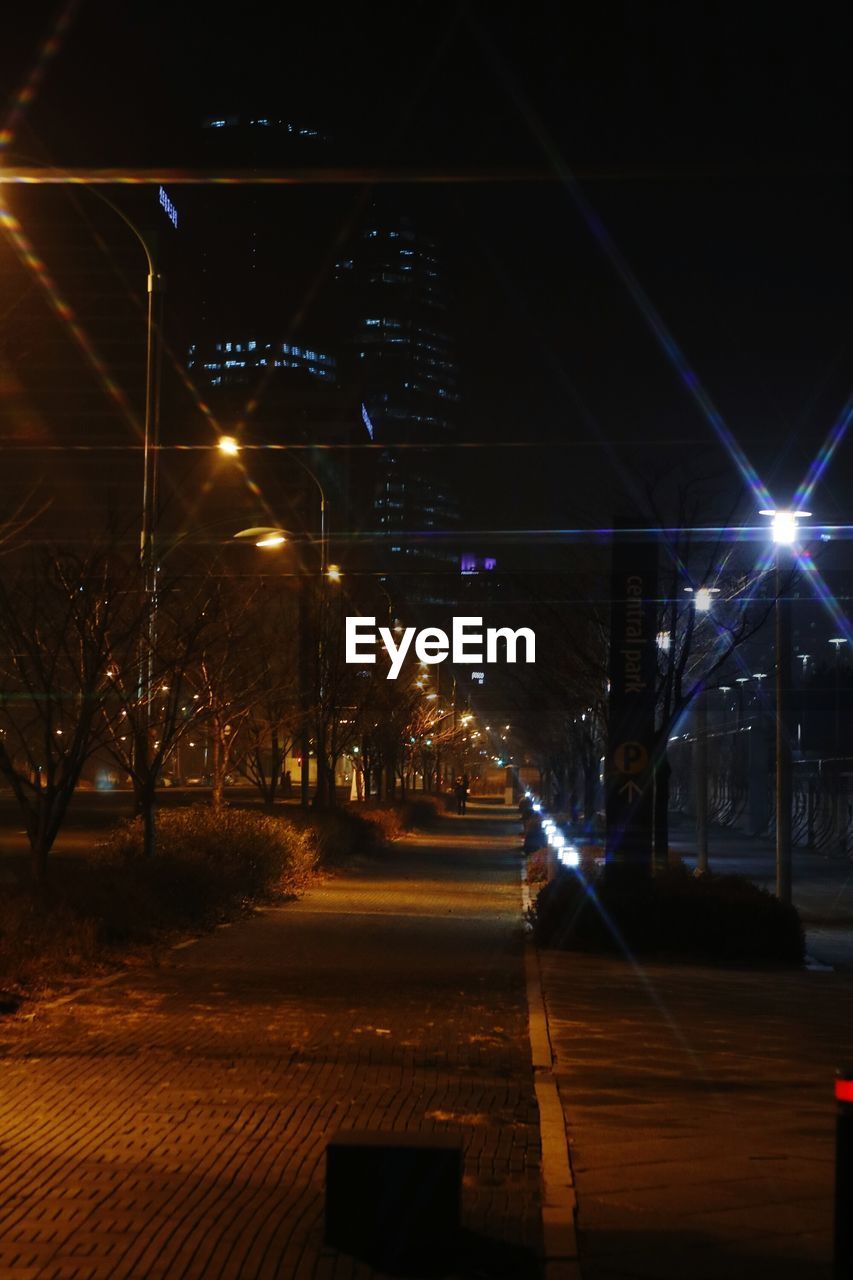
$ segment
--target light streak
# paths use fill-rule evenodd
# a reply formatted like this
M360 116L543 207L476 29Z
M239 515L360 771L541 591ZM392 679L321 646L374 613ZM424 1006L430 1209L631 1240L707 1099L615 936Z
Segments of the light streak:
M363 185L367 184L468 185L503 183L554 182L553 176L546 171L501 169L487 170L468 169L457 171L427 169L348 167L280 169L266 171L246 169L212 170L123 168L70 168L58 173L27 165L11 165L3 170L3 181L17 185L96 185L220 186Z
M29 76L13 99L10 110L0 131L0 153L8 149L14 139L16 131L28 107L35 101L36 93L43 80L49 65L60 50L63 39L70 27L80 0L69 0L58 16L52 32L44 41ZM7 14L6 21L10 20Z
M121 410L127 421L141 438L142 429L137 416L125 394L113 378L77 317L73 307L66 300L45 264L26 235L19 221L4 202L0 194L0 229L6 233L23 265L32 273L45 295L52 309L67 327L73 339L100 380L106 393Z

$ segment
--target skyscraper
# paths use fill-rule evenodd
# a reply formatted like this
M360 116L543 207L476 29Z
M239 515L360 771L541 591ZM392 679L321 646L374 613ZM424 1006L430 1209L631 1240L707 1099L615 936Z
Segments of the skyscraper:
M388 191L364 208L360 190L310 183L311 169L329 162L333 146L320 130L276 111L240 110L207 115L196 130L195 153L206 169L232 174L297 168L306 172L306 182L276 186L242 182L188 189L181 213L197 288L187 291L191 322L184 325L190 373L215 408L221 403L239 416L239 389L252 405L253 427L284 442L348 445L314 459L335 488L335 470L348 475L349 527L379 533L382 554L376 566L395 573L447 568L457 557L437 535L459 524L444 446L453 438L459 390L447 288L438 247L415 218L400 211L411 206L411 192ZM367 447L358 460L351 448L360 441ZM329 420L336 403L341 421ZM326 407L312 413L311 399Z
M445 282L437 243L386 201L373 203L363 224L336 265L345 337L341 353L343 365L360 394L363 419L373 442L384 445L377 477L375 512L378 528L387 538L390 565L396 557L446 561L455 558L446 543L430 543L429 533L452 529L458 522L458 511L445 454L441 448L453 438L458 400L458 376ZM408 540L401 535L424 534L422 539Z

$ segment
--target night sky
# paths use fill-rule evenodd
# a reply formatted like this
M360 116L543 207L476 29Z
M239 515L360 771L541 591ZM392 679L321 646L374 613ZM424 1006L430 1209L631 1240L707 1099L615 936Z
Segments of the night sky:
M431 224L449 262L465 394L460 434L483 448L451 464L470 480L487 473L492 485L471 484L470 526L594 524L606 496L639 469L700 468L726 496L739 477L648 326L651 304L780 502L787 499L853 387L853 261L851 257L849 155L849 22L840 3L787 12L775 5L528 4L521 13L486 4L326 6L111 4L83 0L25 118L15 146L58 164L195 164L185 140L200 115L237 105L280 108L296 119L319 124L333 137L331 156L348 164L540 170L550 181L417 190L412 207ZM61 9L35 6L13 20L1 61L5 95L15 94ZM842 515L851 465L848 441L814 500L825 519ZM638 301L589 225L597 216L644 293ZM542 442L521 452L498 447L509 442ZM357 192L334 192L344 211Z

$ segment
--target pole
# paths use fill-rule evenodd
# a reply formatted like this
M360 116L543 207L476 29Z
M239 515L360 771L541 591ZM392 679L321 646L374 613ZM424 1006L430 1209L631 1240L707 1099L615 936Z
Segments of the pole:
M790 735L791 665L792 642L791 627L791 600L783 598L780 553L777 548L775 583L776 587L776 868L776 895L783 903L790 904L792 895L792 852L791 848L792 828L791 816L792 804L792 751Z
M310 735L309 725L310 707L309 620L309 608L308 593L310 580L308 575L304 572L299 575L298 592L298 622L300 729L300 750L301 762L300 785L300 799L302 807L307 809L309 805L310 783L309 777Z
M835 705L834 709L835 713L835 754L837 758L840 753L840 647L840 643L835 643Z
M703 687L697 698L696 719L696 743L695 766L697 862L697 871L703 874L709 870L708 831L708 748L707 725L707 693Z
M835 1083L835 1095L837 1106L836 1129L833 1254L835 1280L853 1280L853 1070L838 1071Z

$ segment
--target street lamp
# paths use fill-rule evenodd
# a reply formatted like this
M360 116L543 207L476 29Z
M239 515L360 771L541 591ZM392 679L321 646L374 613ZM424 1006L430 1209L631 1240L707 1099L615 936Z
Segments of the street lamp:
M295 461L310 478L318 490L320 501L319 516L320 572L322 576L326 576L328 563L328 543L326 525L326 518L327 502L324 488L315 473L301 458L295 451L289 455L292 461ZM224 435L217 441L217 447L224 455L233 457L239 454L241 446L234 436ZM339 567L335 567L340 575Z
M700 688L696 702L696 730L695 771L697 855L697 872L703 874L708 871L709 863L708 834L708 782L707 701L705 688ZM702 586L696 589L687 586L684 591L692 597L692 603L695 613L708 613L713 605L713 596L719 593L719 588Z
M685 593L692 594L694 608L697 613L706 613L710 611L713 603L713 595L719 593L720 589L718 588L702 586L696 589L689 587L684 588Z
M773 542L778 546L793 545L797 538L797 521L801 518L808 518L813 513L802 509L794 511L790 510L760 509L759 514L771 519L771 531Z
M812 515L808 510L762 509L760 514L771 519L770 531L776 549L775 558L776 632L775 636L776 664L776 895L783 903L790 903L792 894L792 758L790 725L792 645L791 600L783 592L781 548L794 546L798 535L798 520Z
M309 672L308 651L309 647L307 590L310 576L304 572L299 577L298 607L299 659L299 676L301 711L301 744L300 798L302 806L308 808L310 787L309 777L310 735L308 726L310 706L309 691ZM289 541L285 530L274 527L258 526L239 531L233 538L247 541L252 540L257 548L270 549L280 547ZM331 566L326 570L324 556L321 560L321 586L325 579L338 583L342 576L338 566Z
M841 647L849 642L843 637L830 637L829 642L835 650L835 751L837 756L840 750L840 655Z

